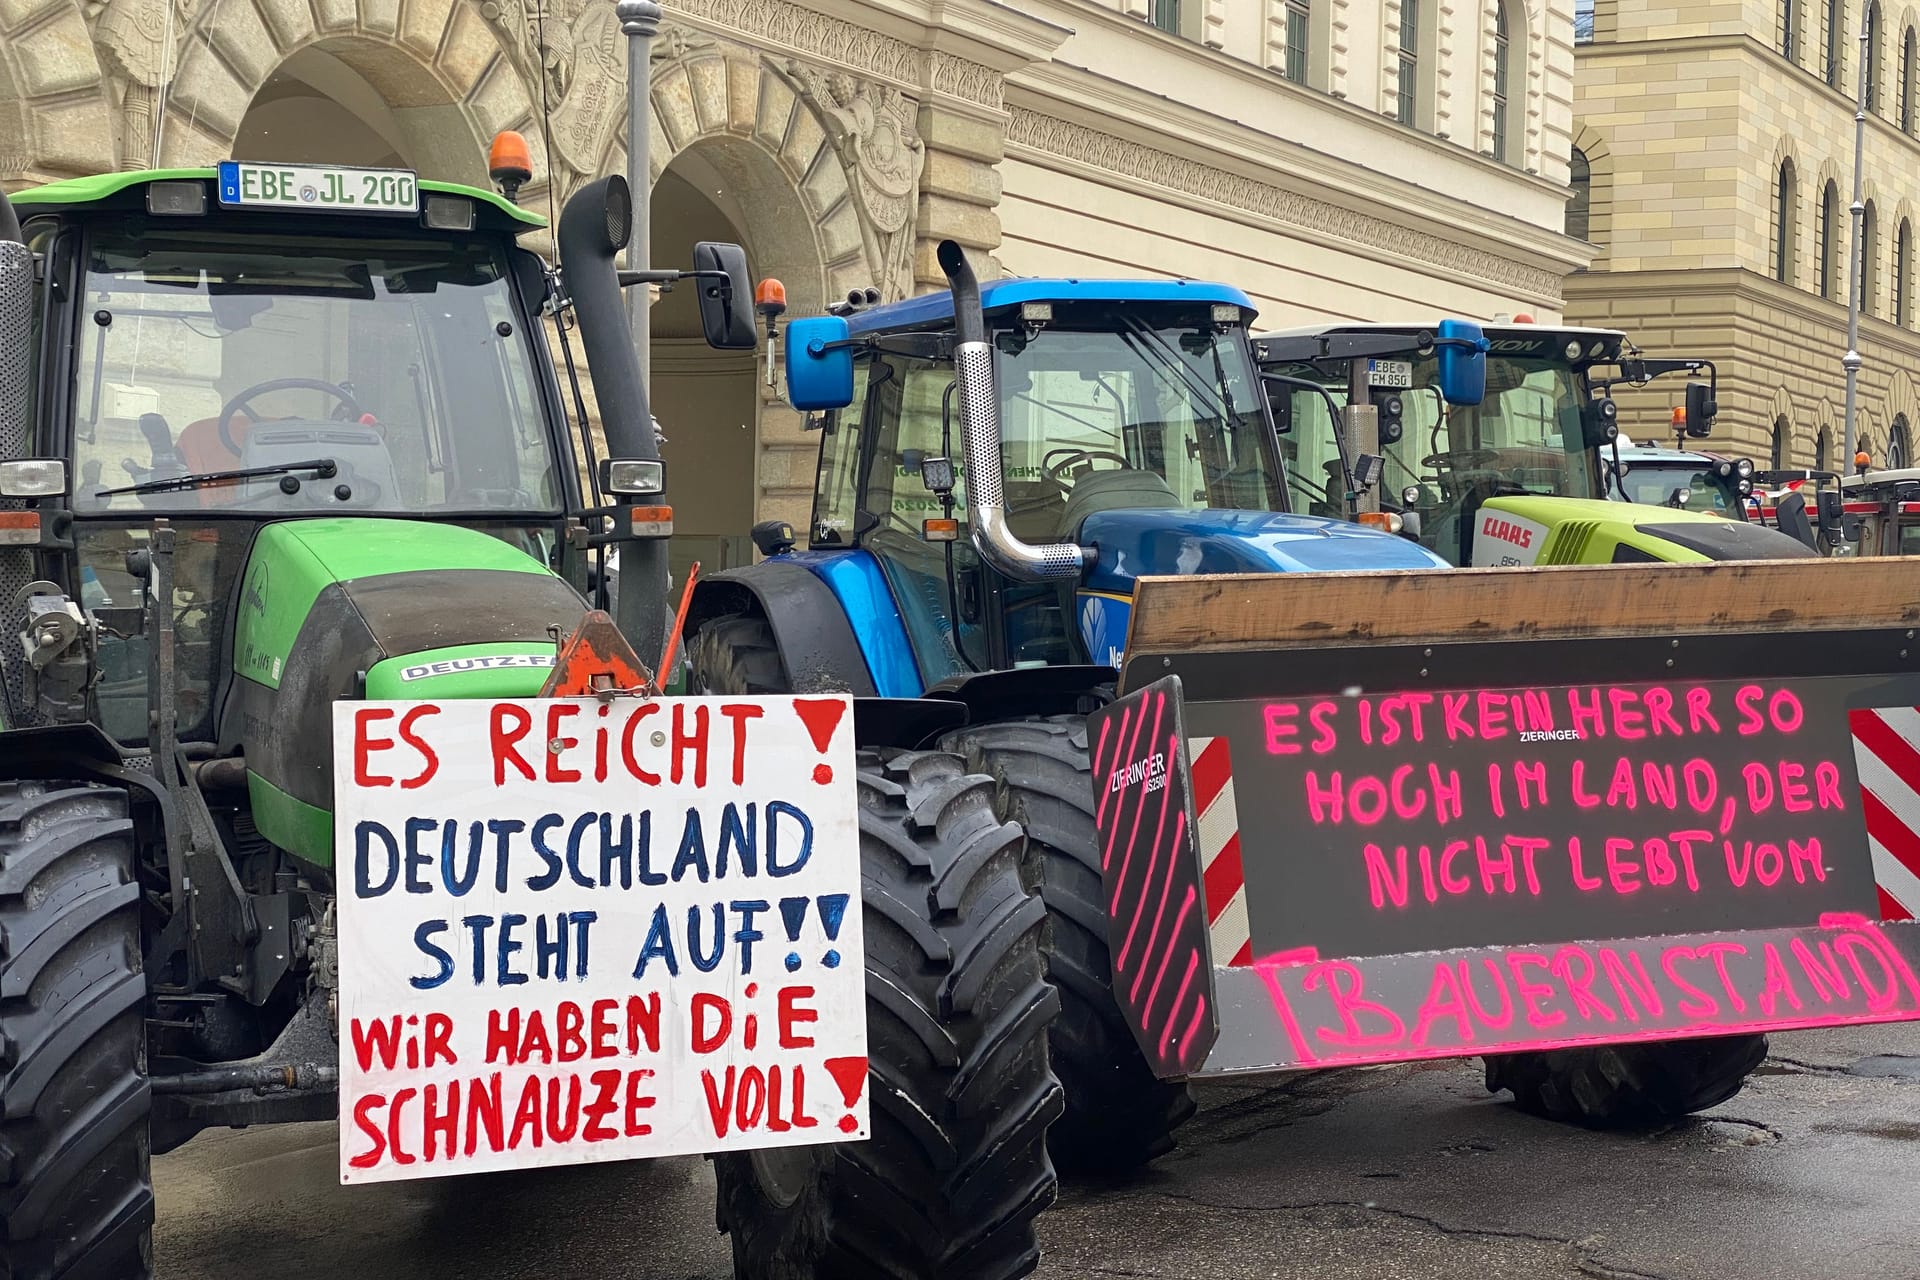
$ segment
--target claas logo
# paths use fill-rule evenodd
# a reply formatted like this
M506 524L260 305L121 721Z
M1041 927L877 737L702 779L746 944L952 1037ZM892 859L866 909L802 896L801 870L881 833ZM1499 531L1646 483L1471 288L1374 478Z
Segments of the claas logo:
M1531 547L1533 530L1493 517L1487 517L1483 523L1482 531L1484 535L1526 549Z

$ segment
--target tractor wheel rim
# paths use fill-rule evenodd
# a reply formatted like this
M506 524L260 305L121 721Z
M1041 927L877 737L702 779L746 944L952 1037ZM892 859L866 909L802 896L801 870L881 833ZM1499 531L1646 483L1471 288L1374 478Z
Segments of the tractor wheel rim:
M810 1184L813 1161L812 1150L806 1147L756 1149L749 1154L756 1181L765 1197L777 1208L787 1209L797 1202Z

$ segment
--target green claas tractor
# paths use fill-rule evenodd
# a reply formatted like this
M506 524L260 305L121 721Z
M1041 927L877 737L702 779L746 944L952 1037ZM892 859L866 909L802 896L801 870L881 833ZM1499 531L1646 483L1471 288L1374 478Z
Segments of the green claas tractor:
M1708 360L1646 358L1619 331L1523 324L1480 327L1443 320L1429 325L1349 325L1272 333L1254 341L1282 429L1294 500L1312 513L1359 518L1413 537L1455 565L1480 567L1795 558L1811 554L1804 545L1780 533L1708 508L1610 501L1623 470L1614 385L1642 385L1663 374L1704 372L1709 380L1688 382L1677 435L1697 439L1709 434L1717 411L1715 370ZM1442 393L1436 340L1465 329L1484 336L1486 377L1482 398L1465 401Z
M0 919L0 1274L15 1280L148 1275L154 1202L148 1161L205 1128L334 1118L339 1100L332 709L339 700L535 697L596 600L598 560L616 548L627 562L617 617L636 651L657 662L665 637L663 476L620 289L661 279L695 279L709 342L751 349L755 341L744 255L733 245L699 244L691 272L617 272L632 217L629 190L619 177L590 182L569 200L557 228L560 271L518 241L544 224L500 195L394 172L226 163L217 169L122 173L60 182L0 199ZM716 1156L721 1211L743 1274L1020 1275L1036 1255L1031 1221L1054 1194L1042 1135L1061 1104L1044 1043L1056 997L1042 980L1038 903L1018 877L1018 831L992 818L989 783L938 752L884 757L864 749L859 776L864 872L885 916L866 925L874 1127L870 1142ZM597 458L583 418L569 332L584 346L611 457ZM547 345L550 323L563 336L564 370ZM495 170L509 197L527 172Z

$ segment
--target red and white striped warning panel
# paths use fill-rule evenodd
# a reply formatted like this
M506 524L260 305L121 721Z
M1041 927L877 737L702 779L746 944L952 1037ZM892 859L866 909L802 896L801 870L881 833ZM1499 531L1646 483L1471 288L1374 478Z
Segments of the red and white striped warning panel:
M1862 805L1883 920L1904 920L1920 916L1920 710L1910 708L1851 709L1849 718L1862 793Z
M1198 841L1203 871L1203 887L1209 925L1210 945L1215 962L1238 966L1250 965L1252 956L1239 830L1227 737L1191 737L1188 743L1195 811L1198 815Z

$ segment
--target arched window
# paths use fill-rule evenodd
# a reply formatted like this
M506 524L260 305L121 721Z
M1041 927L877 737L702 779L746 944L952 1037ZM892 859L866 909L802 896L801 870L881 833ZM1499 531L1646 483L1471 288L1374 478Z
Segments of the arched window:
M1801 19L1801 0L1781 0L1779 41L1782 54L1790 61L1799 62L1799 35Z
M1786 443L1790 436L1790 425L1787 418L1783 415L1776 418L1771 431L1770 450L1770 468L1777 471L1783 469L1786 463Z
M1796 247L1795 205L1797 184L1795 167L1791 158L1781 162L1776 185L1773 272L1775 280L1791 284L1794 279L1794 263Z
M1869 201L1865 204L1859 231L1861 249L1859 285L1860 291L1860 308L1864 314L1875 314L1879 301L1877 286L1878 240L1877 210L1874 202Z
M1916 33L1914 28L1908 27L1904 34L1899 71L1899 124L1903 132L1912 133L1914 126L1914 106L1916 43Z
M1511 76L1512 43L1510 39L1507 4L1495 2L1495 38L1493 80L1493 121L1492 140L1494 157L1500 162L1511 164L1512 160L1509 154L1508 99Z
M1825 81L1831 86L1837 88L1841 86L1844 62L1845 38L1844 28L1845 18L1845 0L1827 0L1827 34L1824 65Z
M1395 117L1401 124L1416 125L1419 45L1419 0L1402 0L1399 19L1397 75L1395 90Z
M1286 0L1286 37L1285 74L1287 79L1304 85L1308 82L1309 68L1311 13L1310 0Z
M1911 281L1912 229L1910 220L1902 219L1897 230L1893 264L1893 322L1905 327L1911 323Z
M1910 423L1904 414L1897 414L1890 428L1888 440L1882 465L1887 469L1903 468L1911 464Z
M1866 17L1867 35L1864 66L1862 70L1865 85L1868 111L1876 113L1880 110L1881 18L1879 0L1872 0L1868 8Z
M1830 179L1824 187L1821 198L1817 231L1818 241L1817 250L1818 258L1817 285L1820 295L1825 298L1835 298L1838 278L1836 270L1838 259L1837 215L1838 203L1837 185Z
M1572 193L1567 205L1565 230L1567 235L1582 240L1590 240L1591 169L1588 156L1576 147L1571 154L1569 181Z
M1829 456L1829 436L1827 427L1821 426L1816 434L1813 463L1814 469L1823 471L1828 470Z

